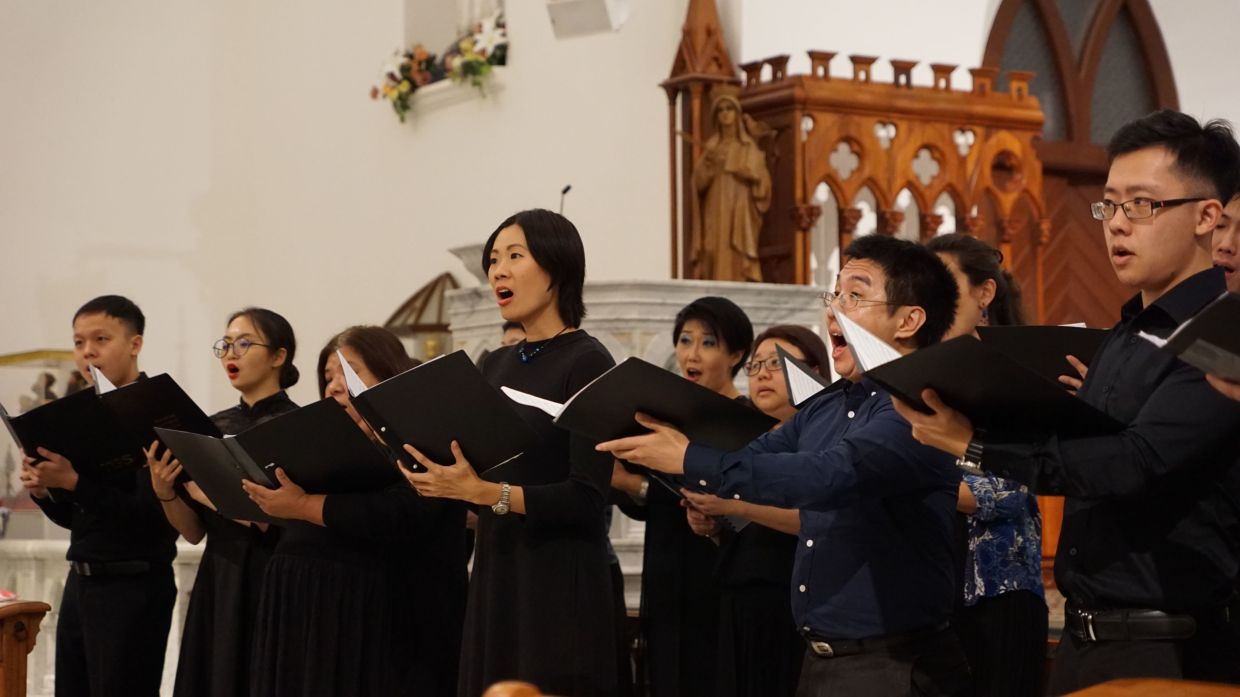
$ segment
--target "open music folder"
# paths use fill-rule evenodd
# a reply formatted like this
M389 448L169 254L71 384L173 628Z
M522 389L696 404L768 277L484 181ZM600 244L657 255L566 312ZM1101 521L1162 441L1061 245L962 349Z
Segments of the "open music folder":
M1065 391L1060 383L1021 364L1001 351L971 336L962 336L903 355L884 344L889 351L874 351L873 344L884 343L841 313L835 315L848 343L865 375L890 393L922 411L930 412L919 395L927 388L934 389L946 404L966 415L976 426L1014 436L1039 435L1051 430L1065 437L1114 432L1123 429L1119 422Z
M600 442L647 432L634 419L635 413L642 412L674 426L694 442L725 450L737 450L776 425L775 419L752 407L728 398L666 370L632 356L604 373L561 404L506 387L502 391L518 403L542 409L552 416L558 426Z
M435 463L451 464L454 460L450 447L451 440L457 440L465 456L480 474L514 459L535 443L537 437L533 430L499 391L488 383L464 351L457 351L426 362L367 389L342 356L338 356L352 397L353 406L385 443L396 452L405 466L415 471L423 469L401 446L411 444Z
M978 326L977 331L982 342L997 349L1017 362L1043 377L1057 382L1060 375L1078 377L1076 369L1067 361L1066 356L1070 354L1088 366L1108 334L1107 330L1075 326L1041 325L993 326Z
M831 388L833 384L827 379L777 345L776 349L783 366L782 370L791 405L798 409L812 398Z
M66 457L78 472L112 472L144 466L146 461L142 450L156 439L155 428L159 426L218 436L218 428L169 375L161 374L139 380L120 388L110 387L110 383L97 382L105 391L85 389L38 407L20 415L11 416L0 406L0 414L14 439L29 456L37 457L36 448L43 447Z
M1240 294L1224 293L1200 312L1181 325L1166 339L1144 333L1139 334L1146 340L1167 351L1174 353L1182 360L1206 373L1213 374L1232 381L1240 381Z
M311 494L372 492L402 481L403 477L388 454L363 433L338 403L327 398L259 424L235 436L221 438L156 427L156 432L222 515L233 519L266 522L270 520L245 494L241 485L243 478L273 489L279 486L274 470L281 467L291 480Z

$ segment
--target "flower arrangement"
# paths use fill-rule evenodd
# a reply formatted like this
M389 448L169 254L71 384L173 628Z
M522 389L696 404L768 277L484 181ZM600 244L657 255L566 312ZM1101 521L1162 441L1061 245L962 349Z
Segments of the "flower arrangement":
M412 95L421 87L446 78L462 83L467 81L485 94L485 82L495 66L506 65L508 43L505 21L502 12L497 12L472 26L471 32L453 42L444 53L443 58L438 58L421 44L417 44L411 49L394 53L392 62L384 70L379 84L371 87L370 96L372 100L383 99L389 103L403 124L410 109Z

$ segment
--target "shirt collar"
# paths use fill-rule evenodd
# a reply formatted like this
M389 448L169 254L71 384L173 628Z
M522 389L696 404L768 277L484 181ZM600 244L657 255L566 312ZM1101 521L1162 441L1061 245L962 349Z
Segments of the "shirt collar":
M1144 307L1139 293L1129 300L1122 308L1121 315L1123 321L1129 321L1150 311L1157 309L1168 315L1175 324L1181 324L1196 314L1201 308L1221 295L1227 289L1225 276L1221 268L1210 268L1189 277L1162 295L1148 308Z
M259 414L264 413L290 400L285 390L281 390L276 393L260 400L253 405L248 405L243 398L239 400L239 409L242 414L258 413Z

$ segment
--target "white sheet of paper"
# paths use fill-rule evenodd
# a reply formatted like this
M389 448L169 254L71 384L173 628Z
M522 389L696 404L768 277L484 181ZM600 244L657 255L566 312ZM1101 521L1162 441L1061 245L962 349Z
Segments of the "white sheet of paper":
M367 387L339 350L337 350L336 355L344 375L347 389L351 397L355 397L366 391Z
M843 333L849 349L864 373L886 363L900 358L901 354L891 346L868 331L851 319L843 312L836 312L835 317Z
M826 389L816 377L807 373L798 365L789 361L784 361L784 369L788 376L791 389L790 401L794 406L802 404L818 393Z
M1083 329L1088 327L1085 322L1076 322L1074 323L1069 323L1058 325L1062 327L1079 328Z
M94 365L89 365L92 378L98 394L103 394L117 389L115 385Z
M516 403L542 410L553 418L557 418L563 412L565 405L533 395L505 386L500 389L506 396Z

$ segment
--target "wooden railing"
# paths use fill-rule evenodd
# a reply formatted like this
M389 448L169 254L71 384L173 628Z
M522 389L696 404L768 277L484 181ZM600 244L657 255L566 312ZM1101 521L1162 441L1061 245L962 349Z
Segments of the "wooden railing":
M0 697L25 697L27 693L26 687L27 675L27 657L33 651L42 620L51 608L47 603L34 601L8 601L0 604Z

